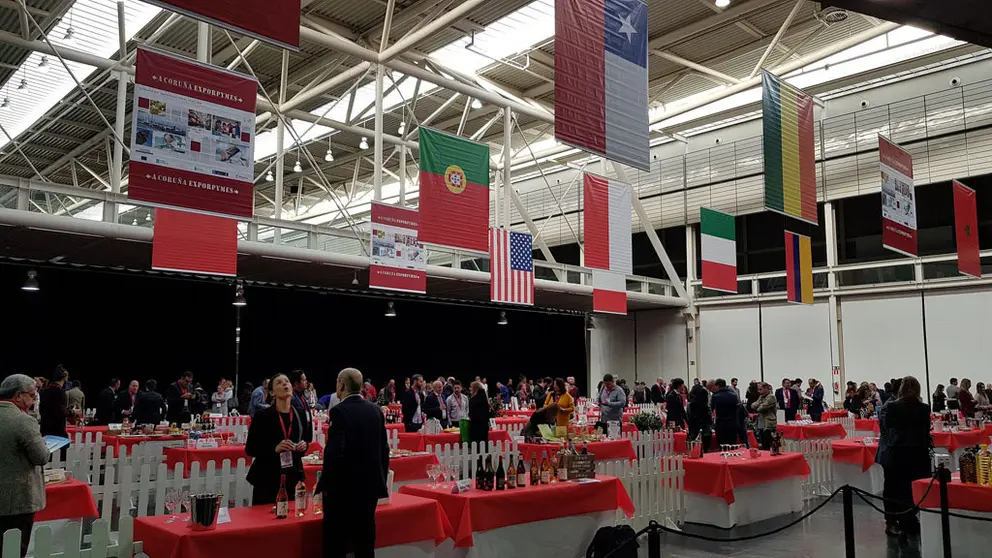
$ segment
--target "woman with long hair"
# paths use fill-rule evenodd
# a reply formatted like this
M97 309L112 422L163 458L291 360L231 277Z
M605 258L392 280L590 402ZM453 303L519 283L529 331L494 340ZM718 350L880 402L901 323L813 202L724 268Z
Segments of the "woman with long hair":
M920 399L920 382L913 376L906 376L902 381L896 398L887 405L884 423L880 425L887 450L882 464L885 476L883 496L888 500L886 510L889 514L886 531L888 535L917 535L920 529L919 520L915 512L910 511L914 505L912 490L912 481L931 477L931 452L933 445L930 430L930 407Z
M286 490L292 492L298 482L305 478L301 457L305 455L311 441L310 436L311 429L306 427L302 413L292 406L293 388L288 375L280 373L271 378L270 388L274 401L272 406L257 410L249 428L245 452L254 459L247 475L247 480L253 487L253 504L274 504L280 487L280 476L286 475Z
M568 391L566 382L561 378L556 378L553 383L553 390L547 394L544 403L544 408L555 406L557 410L556 421L556 433L559 432L561 437L567 435L568 428L571 415L574 410L574 402Z
M873 394L869 385L864 383L857 389L856 401L859 406L856 412L859 418L865 419L870 418L876 413L876 407Z
M934 413L939 413L946 410L946 396L944 384L938 384L934 392L931 397L932 401L932 409Z

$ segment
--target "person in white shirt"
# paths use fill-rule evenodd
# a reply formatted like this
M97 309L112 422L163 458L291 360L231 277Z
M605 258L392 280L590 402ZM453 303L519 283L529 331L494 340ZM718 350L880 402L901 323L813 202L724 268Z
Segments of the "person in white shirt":
M211 412L226 416L228 415L228 402L233 396L233 391L231 387L229 387L227 381L222 378L218 384L217 390L211 397L212 404L211 408Z
M462 385L460 381L456 380L453 386L453 393L446 399L447 415L451 425L456 426L461 419L468 418L468 412L469 398L462 391Z

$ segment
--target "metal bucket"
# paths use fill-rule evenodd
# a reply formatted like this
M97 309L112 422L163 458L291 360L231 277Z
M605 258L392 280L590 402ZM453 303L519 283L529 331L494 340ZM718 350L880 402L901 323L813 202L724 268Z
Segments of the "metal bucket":
M701 441L695 440L687 440L686 445L686 451L688 459L701 459L703 455L703 446Z
M222 495L210 493L190 495L190 503L191 521L190 528L194 531L202 531L215 530L219 511L221 507Z

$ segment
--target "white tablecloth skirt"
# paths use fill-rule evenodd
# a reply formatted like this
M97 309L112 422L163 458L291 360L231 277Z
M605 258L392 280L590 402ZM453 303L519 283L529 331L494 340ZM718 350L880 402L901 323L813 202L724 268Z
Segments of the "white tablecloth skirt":
M736 488L734 492L735 504L729 504L722 498L690 492L685 492L686 522L710 525L728 529L737 525L745 525L803 510L802 489L801 485L802 477L797 476L765 483Z
M989 548L989 539L990 523L983 521L977 521L951 517L950 524L953 558L987 558L992 552ZM939 514L921 512L921 537L923 558L943 558L943 547L941 527L941 518ZM977 517L992 518L992 513L959 510L951 508L951 512Z
M832 465L834 481L834 487L840 487L845 485L849 485L873 494L881 494L884 486L884 473L882 467L877 463L872 465L868 471L862 471L862 466L843 462L833 461Z
M473 546L466 548L455 548L452 540L445 541L436 551L437 558L532 558L542 556L553 556L557 558L584 558L596 532L600 527L612 526L616 517L615 511L578 515L516 525L485 531L473 532ZM375 555L380 558L379 550Z
M436 548L433 540L428 540L415 543L378 548L374 551L377 558L435 558L436 554ZM354 556L350 553L349 556Z
M852 438L863 437L872 437L876 438L880 435L873 430L855 430L853 433Z

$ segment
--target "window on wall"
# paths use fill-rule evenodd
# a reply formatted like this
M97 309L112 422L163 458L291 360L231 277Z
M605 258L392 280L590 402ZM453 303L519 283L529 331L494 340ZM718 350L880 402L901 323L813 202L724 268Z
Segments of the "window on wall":
M664 279L668 279L663 267L646 233L641 232L633 235L632 240L633 270L635 275ZM655 230L669 257L676 272L680 278L685 279L687 272L686 237L686 228L681 226Z

